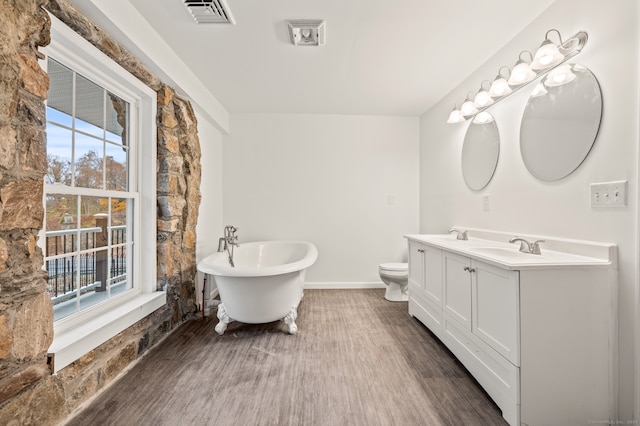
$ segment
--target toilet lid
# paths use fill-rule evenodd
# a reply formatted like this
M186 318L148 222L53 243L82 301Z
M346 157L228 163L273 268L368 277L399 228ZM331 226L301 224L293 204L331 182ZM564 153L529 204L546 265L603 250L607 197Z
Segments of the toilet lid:
M379 269L391 271L404 271L408 270L408 264L406 263L384 263L379 266Z

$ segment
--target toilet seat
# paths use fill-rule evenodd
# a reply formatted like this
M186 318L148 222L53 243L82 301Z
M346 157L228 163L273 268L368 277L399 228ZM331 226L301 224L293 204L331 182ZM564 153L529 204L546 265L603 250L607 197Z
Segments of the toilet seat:
M401 272L408 271L408 263L384 263L379 265L379 270L383 271L396 272Z

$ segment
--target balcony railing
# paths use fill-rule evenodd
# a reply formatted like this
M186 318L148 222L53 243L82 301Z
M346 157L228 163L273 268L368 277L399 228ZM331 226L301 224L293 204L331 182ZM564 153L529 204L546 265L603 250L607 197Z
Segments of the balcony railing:
M47 290L50 294L54 305L77 296L79 287L81 295L91 291L105 291L108 275L112 286L126 279L126 266L127 262L126 249L124 245L126 241L126 225L101 228L100 226L90 228L58 230L46 232L46 251L47 255L46 268L48 275ZM111 236L111 246L107 247L104 232L109 232ZM78 251L93 250L98 250L77 254ZM108 262L107 253L110 253L110 261ZM109 267L110 275L106 274ZM104 246L104 250L99 249Z

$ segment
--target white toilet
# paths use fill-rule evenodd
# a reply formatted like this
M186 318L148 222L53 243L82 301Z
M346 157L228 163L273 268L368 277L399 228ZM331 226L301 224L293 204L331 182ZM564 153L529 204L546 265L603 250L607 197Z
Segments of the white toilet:
M392 301L408 301L408 263L384 263L379 265L379 275L381 279L387 286L385 294L385 299Z

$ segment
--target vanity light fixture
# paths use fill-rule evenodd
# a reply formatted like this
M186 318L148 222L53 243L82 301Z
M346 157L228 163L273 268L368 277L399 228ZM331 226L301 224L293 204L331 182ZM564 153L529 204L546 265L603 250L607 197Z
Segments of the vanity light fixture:
M534 70L542 70L553 67L564 61L564 54L561 53L557 45L554 44L549 38L549 33L556 32L560 41L560 45L562 45L562 40L559 31L555 29L550 29L545 35L545 39L537 50L530 67Z
M460 110L462 114L465 118L472 116L478 113L478 111L477 106L476 108L468 93L467 98L463 104L462 105Z
M521 52L515 66L512 71L508 66L502 66L490 87L488 92L489 98L485 96L484 82L472 102L469 94L459 110L465 120L471 119L491 106L516 91L526 86L537 78L549 74L546 79L535 87L532 96L540 96L546 92L545 86L550 87L568 83L575 77L569 65L565 66L560 66L572 57L581 52L588 39L588 34L582 30L563 42L559 30L551 29L545 34L545 38L535 55L526 50ZM455 109L450 113L447 123L461 123ZM559 40L559 44L554 44L548 36L553 32L557 33ZM523 53L528 53L531 58L530 64L523 58ZM506 67L507 73L502 73Z
M454 106L453 110L451 112L447 121L450 124L463 122L466 120L465 119L461 112L457 107L458 106Z
M508 82L509 86L518 86L529 82L536 78L537 74L531 68L530 64L533 60L533 56L530 52L525 50L520 53L519 58L510 75ZM531 59L529 63L522 59L522 53L528 53Z
M508 75L506 79L502 74L502 70L506 68L509 73L511 72L508 66L502 66L499 71L498 74L491 85L489 92L492 98L499 98L509 94L513 91L509 86L507 79L509 77Z
M474 106L477 108L483 108L488 106L494 103L494 101L489 92L483 88L484 83L491 83L486 79L481 85L480 89L474 99Z

